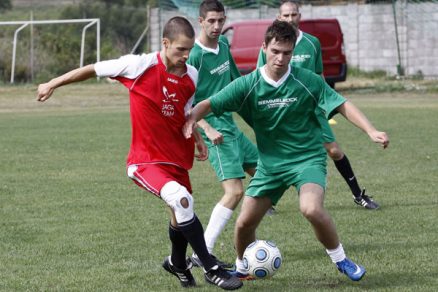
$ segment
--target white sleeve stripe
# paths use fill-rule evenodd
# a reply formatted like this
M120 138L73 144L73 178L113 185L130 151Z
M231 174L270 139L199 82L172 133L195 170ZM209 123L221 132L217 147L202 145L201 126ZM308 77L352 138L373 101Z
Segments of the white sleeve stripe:
M187 65L187 73L189 77L190 77L193 82L196 88L197 85L198 77L198 72L195 67L188 64Z
M185 116L187 117L190 113L191 109L192 110L194 98L194 93L189 100L187 102L184 108Z
M315 46L311 40L307 37L303 35L303 38L307 40L311 45L313 48L315 53L317 53L317 50Z
M291 72L290 74L294 80L298 82L309 94L314 100L316 103L317 105L318 103L318 102L315 97L311 92L301 81L296 78L295 77Z

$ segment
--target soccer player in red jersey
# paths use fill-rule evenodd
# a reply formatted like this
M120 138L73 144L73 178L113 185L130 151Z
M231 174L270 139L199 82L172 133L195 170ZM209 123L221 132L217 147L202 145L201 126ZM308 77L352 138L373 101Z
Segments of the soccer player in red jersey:
M203 263L206 281L227 290L236 289L242 287L242 282L219 266L207 251L203 233L203 228L194 211L192 192L188 171L192 167L195 154L195 144L198 151L197 158L205 161L208 156L208 151L200 135L196 133L194 139L186 139L181 131L192 105L196 88L198 73L194 67L185 63L194 44L195 33L191 24L184 17L173 17L166 24L163 30L162 48L160 52L138 55L125 55L118 59L99 62L78 68L38 86L38 101L46 101L58 87L68 84L85 80L96 76L109 77L118 81L129 89L132 132L131 145L127 160L127 174L136 184L163 200L171 209L171 218L169 228L169 235L172 247L171 255L165 258L162 268L177 277L183 287L195 286L196 282L190 270L191 266L186 260L186 251L189 243Z

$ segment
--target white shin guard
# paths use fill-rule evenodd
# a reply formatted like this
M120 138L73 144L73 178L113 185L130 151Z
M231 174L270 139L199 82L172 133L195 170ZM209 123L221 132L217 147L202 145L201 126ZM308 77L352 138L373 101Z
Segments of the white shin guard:
M185 187L174 181L170 181L164 185L160 192L161 197L172 209L174 211L177 223L180 224L192 220L194 216L194 204L192 195L188 191ZM189 206L185 207L182 204L185 198Z

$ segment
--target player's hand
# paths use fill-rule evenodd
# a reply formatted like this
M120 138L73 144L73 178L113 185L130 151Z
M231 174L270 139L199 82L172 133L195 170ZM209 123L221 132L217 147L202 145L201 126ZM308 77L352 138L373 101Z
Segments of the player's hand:
M193 132L197 126L196 121L192 119L188 118L183 126L182 131L185 138L188 139L192 137Z
M389 145L389 139L388 135L384 132L376 131L369 133L371 140L382 145L382 146L385 150Z
M214 128L210 126L204 131L206 135L213 144L216 145L223 143L223 138L224 140L222 133L221 133Z
M198 161L204 161L208 159L208 148L202 139L201 139L195 143L197 151L197 153L195 153L195 156Z
M54 88L47 83L43 83L38 86L37 93L37 100L43 102L47 100L51 96L54 91Z

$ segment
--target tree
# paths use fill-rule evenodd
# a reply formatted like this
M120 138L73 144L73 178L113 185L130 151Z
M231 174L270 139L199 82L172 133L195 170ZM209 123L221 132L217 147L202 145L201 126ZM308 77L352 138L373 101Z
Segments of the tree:
M0 11L5 10L11 9L12 7L11 0L0 0Z

